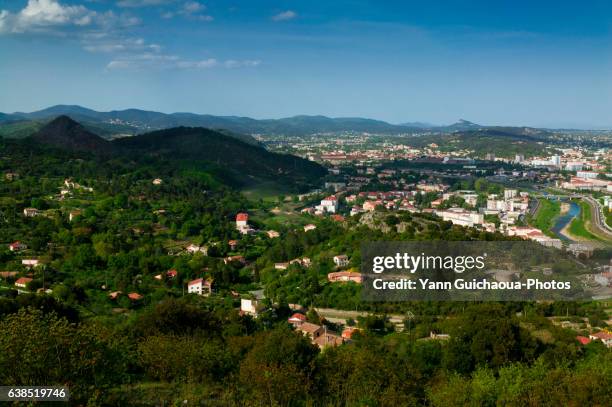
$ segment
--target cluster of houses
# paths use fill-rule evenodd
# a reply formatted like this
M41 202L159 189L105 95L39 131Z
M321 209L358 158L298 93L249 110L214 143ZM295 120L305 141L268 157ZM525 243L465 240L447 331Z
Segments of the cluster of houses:
M144 297L143 295L136 292L130 292L128 293L127 294L127 298L133 302L137 302L142 300ZM121 291L113 291L108 294L109 299L113 300L113 301L118 299L124 293Z
M335 332L328 330L326 326L307 322L305 315L299 313L295 313L288 319L288 323L293 326L296 331L301 333L305 336L309 338L313 345L315 345L321 349L338 346L350 341L354 333L359 331L357 328L347 327L340 335Z
M593 341L601 341L607 348L612 348L612 333L605 331L601 331L596 333L592 333L587 337L578 335L576 338L581 344L586 345Z
M346 204L353 204L350 215L354 216L360 213L374 211L379 207L383 207L389 210L420 212L415 206L414 198L417 193L434 192L442 193L441 197L431 202L431 209L423 209L422 212L432 213L456 225L467 227L475 227L490 232L498 231L509 236L517 236L527 240L532 240L546 246L562 248L562 241L545 235L542 231L536 228L524 226L514 226L518 221L528 213L530 201L529 194L515 189L505 189L503 194L489 194L486 198L486 206L479 208L479 195L474 191L468 190L448 191L449 185L438 183L421 182L414 185L414 190L403 190L380 192L362 192L345 196ZM325 198L314 208L307 208L302 211L320 215L328 213L337 216L339 197L332 195ZM475 209L470 209L462 207L449 207L442 209L443 203L455 197L459 197L469 206ZM496 223L485 220L486 215L495 215L499 220L499 228ZM364 201L362 205L355 204L359 200ZM612 208L612 199L609 204Z
M310 267L312 263L310 258L306 257L301 257L303 258L297 258L292 260L288 262L275 263L275 269L279 270L283 270L287 269L290 265L292 265L296 264L304 268L308 268Z
M588 177L571 177L570 181L561 182L559 185L561 188L569 190L590 191L596 191L603 192L612 193L612 181ZM591 173L596 175L598 173Z
M562 241L558 239L547 236L539 229L529 226L510 226L506 228L505 227L504 231L506 235L519 237L525 240L529 240L537 242L545 246L550 247L554 247L558 249L562 249Z

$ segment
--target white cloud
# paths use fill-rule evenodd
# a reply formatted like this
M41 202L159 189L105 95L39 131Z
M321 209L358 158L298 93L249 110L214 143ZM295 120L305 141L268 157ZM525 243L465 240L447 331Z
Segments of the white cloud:
M0 33L21 33L41 31L46 31L55 27L67 27L65 26L80 27L89 26L93 24L98 15L95 11L90 10L81 5L63 5L56 0L28 0L26 7L17 13L11 13L6 10L0 11Z
M186 14L192 14L201 12L205 10L206 6L198 2L194 1L189 1L185 3L184 3L182 8L182 12Z
M212 16L208 15L198 15L196 16L192 16L192 18L194 18L197 20L201 21L210 22L214 20L214 19Z
M258 60L228 60L224 62L224 66L227 68L231 68L250 67L255 67L260 65L262 61Z
M201 69L212 68L218 66L218 61L214 58L209 58L209 59L198 61L179 61L175 67L186 69Z
M184 3L180 9L175 13L185 17L191 19L202 21L209 22L214 20L212 16L204 14L203 13L207 8L205 5L196 1L189 1ZM164 18L172 18L175 14L171 12L165 13L166 17ZM164 17L164 15L161 16Z
M0 34L19 34L30 33L63 35L76 32L80 34L97 30L111 31L115 29L133 26L142 23L139 18L122 14L117 15L111 11L103 12L97 12L89 9L82 5L66 5L57 0L28 0L27 5L21 10L15 13L4 10L0 10Z
M9 30L8 29L10 16L10 14L8 11L4 10L0 10L0 33L2 33Z
M199 70L217 68L230 68L255 67L259 65L262 61L254 60L233 60L219 61L214 58L210 58L202 60L186 60L174 55L168 55L148 53L143 54L127 55L114 59L107 64L107 70L129 70L140 71L150 69L164 70L165 69L178 69Z
M279 13L273 16L272 15L272 20L277 22L291 20L297 17L297 13L291 10L287 10Z
M85 25L91 23L91 16L95 13L80 5L76 6L65 6L54 0L29 0L27 5L19 14L19 20L25 25L53 25L68 24L72 23L78 25Z
M102 35L103 36L96 36L88 37L83 41L84 45L83 48L87 51L97 53L103 53L144 52L150 52L159 53L162 47L157 44L150 44L141 38L115 38Z

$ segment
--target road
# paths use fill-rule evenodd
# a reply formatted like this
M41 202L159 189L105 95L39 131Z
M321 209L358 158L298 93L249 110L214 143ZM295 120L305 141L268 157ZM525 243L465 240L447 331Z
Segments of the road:
M538 199L531 199L529 203L529 213L533 218L537 212L537 211L540 206L540 200Z
M608 239L612 239L612 228L606 224L602 206L600 205L598 201L587 195L585 195L581 198L590 205L591 211L592 226L603 236L607 237Z
M331 322L335 323L339 323L346 324L346 319L352 319L356 320L358 316L359 317L364 317L373 313L362 311L353 311L341 310L329 308L315 308L315 310L319 316L323 317ZM389 321L395 325L398 331L402 331L404 327L403 321L406 317L405 315L397 314L387 314Z

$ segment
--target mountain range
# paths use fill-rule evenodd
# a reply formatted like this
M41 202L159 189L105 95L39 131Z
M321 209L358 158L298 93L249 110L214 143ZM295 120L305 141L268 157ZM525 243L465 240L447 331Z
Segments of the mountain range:
M332 118L320 115L316 116L299 115L287 118L258 120L247 117L233 116L219 116L189 113L164 113L135 109L117 110L106 112L101 112L76 105L58 105L37 111L31 112L0 113L0 136L22 137L25 133L24 127L40 128L44 123L60 115L66 115L81 123L87 128L105 138L111 138L123 135L132 135L149 131L182 126L220 129L239 134L261 134L304 135L320 133L365 132L383 134L408 134L425 131L450 132L461 130L471 130L482 127L474 123L463 120L448 126L437 126L419 122L399 124L393 124L378 120L354 117L340 118Z
M313 162L292 155L273 153L255 143L247 142L226 133L198 127L179 127L149 132L135 136L109 140L100 137L91 132L84 126L64 114L52 120L30 136L11 142L33 149L43 149L51 154L56 151L73 156L105 160L109 159L149 163L153 161L161 165L179 170L194 169L204 171L211 174L227 185L245 187L268 181L295 187L316 183L326 172L324 168Z

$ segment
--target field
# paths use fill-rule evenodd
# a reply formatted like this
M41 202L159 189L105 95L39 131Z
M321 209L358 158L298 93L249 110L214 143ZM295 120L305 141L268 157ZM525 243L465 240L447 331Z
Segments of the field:
M568 231L572 236L582 240L601 240L593 234L588 230L591 220L591 215L590 206L586 202L580 201L578 204L580 205L581 209L580 215L573 219L569 226Z
M531 225L539 229L548 236L555 237L555 235L550 230L554 224L555 219L559 216L560 212L560 202L545 199L541 199L539 202L540 205L534 217L531 221Z

